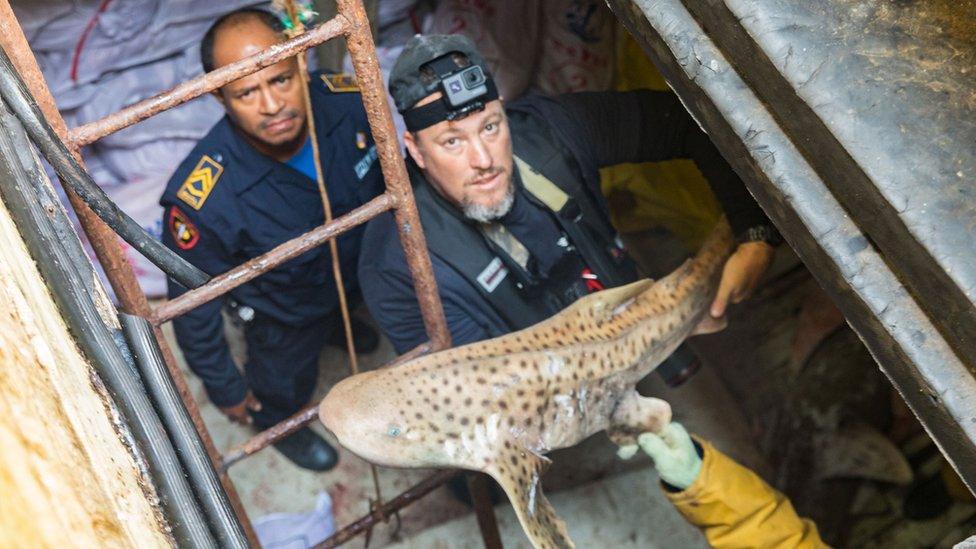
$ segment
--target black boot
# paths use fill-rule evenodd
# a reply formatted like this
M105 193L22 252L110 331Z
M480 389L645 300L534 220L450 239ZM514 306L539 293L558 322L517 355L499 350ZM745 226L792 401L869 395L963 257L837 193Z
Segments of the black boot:
M315 471L326 471L335 467L338 462L338 453L328 442L309 428L304 427L291 435L275 443L274 447L283 455L299 467Z
M358 353L370 353L376 350L379 344L379 336L374 329L364 322L354 317L350 318L355 348ZM346 349L346 343L344 327L341 318L340 318L327 343L332 346Z

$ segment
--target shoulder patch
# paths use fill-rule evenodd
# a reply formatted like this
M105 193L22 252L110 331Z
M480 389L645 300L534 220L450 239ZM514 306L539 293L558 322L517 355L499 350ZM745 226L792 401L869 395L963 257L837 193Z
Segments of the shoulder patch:
M361 91L353 75L342 73L336 74L322 74L321 79L332 93L355 92Z
M208 155L204 155L190 173L177 192L176 196L196 210L200 210L223 172L223 166Z
M184 213L175 206L171 206L168 217L167 224L174 241L179 248L185 250L193 248L199 240L199 231Z

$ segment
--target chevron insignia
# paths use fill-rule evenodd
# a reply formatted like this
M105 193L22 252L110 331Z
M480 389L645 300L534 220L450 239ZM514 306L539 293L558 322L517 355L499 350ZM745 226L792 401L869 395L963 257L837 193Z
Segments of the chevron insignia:
M204 155L183 183L177 193L177 197L196 210L200 210L223 172L223 167L209 156Z
M359 88L357 84L354 76L348 74L341 73L337 74L325 74L321 75L321 79L332 93L354 92L358 92Z

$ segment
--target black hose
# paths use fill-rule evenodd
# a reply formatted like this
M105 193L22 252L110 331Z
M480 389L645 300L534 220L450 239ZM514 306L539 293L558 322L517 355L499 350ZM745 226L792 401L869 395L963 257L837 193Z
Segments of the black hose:
M54 169L63 184L72 190L110 227L123 239L142 254L167 275L188 289L196 288L206 283L210 278L207 274L192 265L150 235L134 220L126 214L111 200L82 167L50 126L5 52L0 48L0 96L21 122L30 137Z
M158 493L164 513L180 547L205 548L215 547L215 543L186 479L178 458L140 382L113 309L106 299L95 300L105 292L97 286L97 277L53 188L48 181L19 120L0 101L0 194L54 298L76 342L107 388L117 406L126 429L121 430L140 467L148 464L148 473Z
M248 541L240 523L229 502L197 431L169 374L150 323L141 317L120 313L120 318L129 346L132 350L144 384L189 476L190 483L206 515L212 531L221 547L247 548Z

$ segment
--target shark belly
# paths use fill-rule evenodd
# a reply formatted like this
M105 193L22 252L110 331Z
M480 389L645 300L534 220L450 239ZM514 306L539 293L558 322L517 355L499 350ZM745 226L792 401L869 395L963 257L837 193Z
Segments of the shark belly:
M550 418L540 435L542 452L572 446L584 439L609 427L610 418L619 398L628 389L618 374L607 378L586 381L571 387L566 387L561 390L554 391L545 417Z

